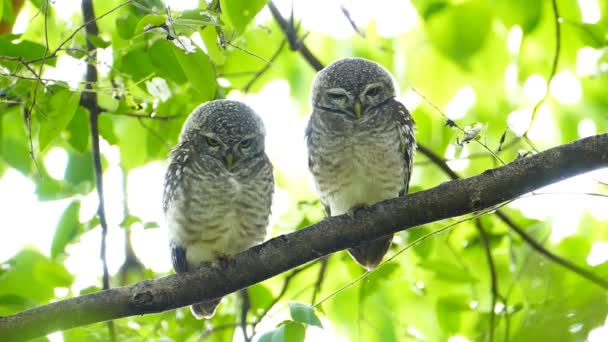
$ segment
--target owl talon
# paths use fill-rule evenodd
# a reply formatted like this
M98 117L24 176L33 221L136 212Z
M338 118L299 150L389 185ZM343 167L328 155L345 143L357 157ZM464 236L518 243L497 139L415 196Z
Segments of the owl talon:
M356 204L347 211L347 215L352 219L354 220L357 214L360 210L365 209L369 207L367 204Z
M229 255L219 255L215 260L214 264L222 270L226 269L229 266L233 259L233 257Z

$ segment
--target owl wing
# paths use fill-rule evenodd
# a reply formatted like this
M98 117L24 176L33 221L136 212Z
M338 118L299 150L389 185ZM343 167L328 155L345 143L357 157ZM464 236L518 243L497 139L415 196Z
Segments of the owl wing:
M189 155L190 149L183 142L182 145L174 149L171 153L169 165L166 172L164 181L162 205L164 214L166 214L172 201L173 201L176 193L182 181L184 167L190 163ZM186 256L186 249L183 247L173 243L170 244L172 265L176 273L186 272L188 268Z
M190 163L189 153L190 155L190 149L184 142L181 145L177 147L171 152L169 165L165 174L163 190L163 197L162 202L163 212L166 213L172 200L173 200L182 180L184 168Z
M415 130L415 123L409 112L401 102L393 99L393 100L389 102L390 109L389 110L393 115L398 124L400 139L400 149L404 159L405 166L404 183L404 187L400 193L400 197L404 195L408 192L410 179L411 177L413 165L413 158L416 148L416 143L414 134Z
M313 148L312 145L312 124L314 112L310 114L310 118L308 124L305 129L305 137L308 150L308 166L311 173L313 172L313 166L314 162L311 156L312 156L311 149ZM331 216L330 208L329 205L324 202L322 196L321 196L320 200L325 210L327 217Z

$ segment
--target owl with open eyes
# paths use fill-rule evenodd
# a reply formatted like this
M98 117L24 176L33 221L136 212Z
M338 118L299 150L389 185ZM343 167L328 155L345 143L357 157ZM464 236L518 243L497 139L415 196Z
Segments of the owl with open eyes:
M395 99L396 93L395 81L386 69L374 62L360 58L344 58L329 65L318 73L313 83L311 99L313 109L306 131L309 167L321 200L329 215L354 214L355 210L383 200L405 195L408 190L416 144L414 135L415 123L404 105ZM348 250L354 260L368 270L374 269L382 260L390 246L393 235L366 242Z
M173 267L177 273L194 269L205 262L229 257L263 241L266 236L274 186L272 166L265 152L264 138L265 134L263 123L253 110L241 102L225 100L216 100L198 107L190 115L183 127L178 144L171 153L164 183L163 208L168 229ZM191 310L197 318L211 318L221 299L217 299L192 305Z

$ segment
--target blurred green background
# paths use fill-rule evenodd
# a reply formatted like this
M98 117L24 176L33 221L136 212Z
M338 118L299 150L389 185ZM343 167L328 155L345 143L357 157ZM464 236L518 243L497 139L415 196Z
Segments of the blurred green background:
M275 166L277 185L270 236L288 233L316 222L324 217L307 172L303 133L310 107L309 90L316 71L298 50L303 43L323 65L343 57L356 56L377 61L392 72L400 88L398 98L405 103L418 124L417 140L428 152L417 154L410 192L431 188L451 178L439 166L443 163L465 178L525 155L608 130L608 2L600 0L486 0L276 1L293 39L289 42L263 0L177 1L98 1L94 3L100 35L91 41L98 49L99 82L92 85L103 111L99 120L109 230L108 259L112 287L171 273L160 207L164 162L188 114L200 103L221 97L245 101L262 116L268 131L267 150ZM389 255L395 257L367 276L343 251L248 288L250 302L244 314L242 296L226 296L215 317L207 322L193 320L188 308L114 321L119 341L243 341L243 324L250 339L266 341L600 341L608 339L608 297L601 287L542 256L490 212L476 220L445 220L397 234ZM0 255L0 315L8 315L43 304L101 289L100 234L87 109L78 104L85 87L84 71L89 59L79 1L0 1ZM603 170L564 181L505 206L502 210L513 223L552 252L600 276L608 277L607 172ZM108 340L108 328L102 322L41 338L56 341ZM493 290L488 250L496 273ZM424 237L447 226L442 234Z

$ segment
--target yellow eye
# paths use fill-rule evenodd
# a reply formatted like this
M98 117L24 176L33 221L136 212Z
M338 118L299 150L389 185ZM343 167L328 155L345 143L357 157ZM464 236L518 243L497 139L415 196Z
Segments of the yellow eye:
M215 147L220 145L220 143L219 141L215 139L210 137L206 137L207 144L212 147Z
M247 148L251 146L253 142L253 139L246 139L240 142L240 147L243 148Z

